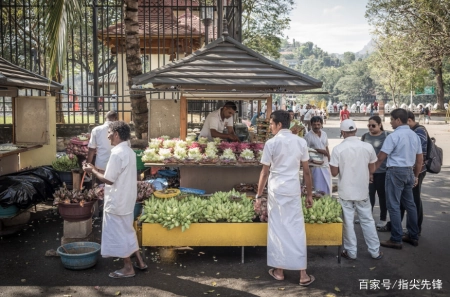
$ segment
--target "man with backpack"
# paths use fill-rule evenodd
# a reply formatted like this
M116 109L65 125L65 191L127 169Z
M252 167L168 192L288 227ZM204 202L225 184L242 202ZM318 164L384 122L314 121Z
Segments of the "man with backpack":
M419 123L415 122L415 116L412 111L408 111L408 120L407 122L409 127L419 136L421 144L423 157L423 162L422 167L418 176L418 181L417 185L413 189L413 197L415 205L416 205L418 221L419 237L421 233L421 228L423 220L423 210L421 198L421 187L422 183L427 171L426 165L427 155L428 138L428 133L425 127L421 126ZM401 217L403 221L405 211L405 207L401 206Z

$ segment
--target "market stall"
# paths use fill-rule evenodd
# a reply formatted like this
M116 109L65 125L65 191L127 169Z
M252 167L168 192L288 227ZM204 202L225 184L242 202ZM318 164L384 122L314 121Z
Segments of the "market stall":
M4 59L0 57L0 96L11 97L12 101L13 143L2 145L3 149L0 153L0 175L15 172L21 168L26 167L32 167L51 164L56 150L56 110L55 97L45 96L41 96L41 91L46 92L62 90L63 86L44 77L10 63ZM26 96L19 96L19 89L27 89Z
M258 111L261 110L261 101L267 101L266 117L272 113L272 94L299 94L311 89L320 88L323 83L312 78L269 60L225 35L185 58L135 78L133 89L154 92L176 92L179 96L179 143L190 141L187 123L188 100L225 100L229 101L258 100ZM208 147L194 148L187 148L177 155L176 143L166 146L152 138L144 161L146 166L161 166L179 167L181 187L202 189L211 194L217 191L229 191L233 185L245 182L257 183L261 168L254 150L255 162L248 163L236 161L230 163L221 161L226 153L224 149L219 149L219 154L214 153L213 144L209 148L213 156L208 156ZM201 222L193 224L189 230L177 225L168 230L144 218L141 236L143 246L176 246L180 245L205 246L265 246L267 241L267 223L254 223L238 220L229 223ZM340 248L342 241L342 223L333 223L328 224L306 224L308 245L335 245ZM243 158L238 151L232 151L236 156L234 160ZM191 152L196 155L203 154L197 159L188 157ZM220 159L212 162L203 162L204 158ZM268 133L268 127L261 127ZM151 209L148 214L154 215Z

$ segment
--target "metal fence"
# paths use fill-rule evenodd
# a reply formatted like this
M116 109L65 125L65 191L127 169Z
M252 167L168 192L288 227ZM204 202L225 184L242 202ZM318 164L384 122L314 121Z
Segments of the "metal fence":
M65 86L58 101L57 118L64 118L64 123L101 123L105 113L112 109L117 110L122 118L131 120L131 108L128 93L127 73L124 46L125 38L124 9L122 0L80 0L82 5L82 16L69 32L64 71L60 75L57 80ZM241 28L242 0L139 0L138 15L142 68L145 73L188 55L219 36L222 31L221 14L228 20L228 30L231 37L241 41ZM0 56L21 67L44 76L48 76L49 68L43 17L45 8L40 0L1 0L0 5L2 20L0 26ZM0 124L7 124L11 122L11 98L0 96ZM164 93L147 97L164 99ZM22 90L22 95L31 95L32 90ZM204 105L203 110L210 108Z

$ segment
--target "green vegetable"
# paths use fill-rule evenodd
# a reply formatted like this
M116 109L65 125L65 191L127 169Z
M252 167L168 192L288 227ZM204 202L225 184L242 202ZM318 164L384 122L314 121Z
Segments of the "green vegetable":
M74 155L63 155L52 162L52 166L55 170L60 171L71 171L72 169L76 169L80 168L79 166L77 157Z

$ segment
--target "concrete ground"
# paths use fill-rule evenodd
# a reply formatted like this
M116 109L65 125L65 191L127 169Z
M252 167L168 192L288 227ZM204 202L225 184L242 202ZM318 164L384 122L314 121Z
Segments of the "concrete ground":
M450 252L450 234L447 230L450 222L450 199L448 190L450 185L450 134L448 125L427 125L430 135L437 137L437 144L444 149L444 162L446 166L440 174L426 176L423 186L423 200L425 216L420 244L417 248L405 243L402 250L381 248L385 257L379 261L371 259L363 239L360 226L355 224L358 240L358 259L353 261L342 259L341 265L336 262L337 247L308 247L308 272L316 276L316 281L308 288L298 287L298 271L287 271L285 281L276 281L268 275L266 263L266 247L245 248L245 264L240 264L240 248L227 248L219 247L197 248L179 254L177 264L164 264L155 262L155 249L148 248L146 252L149 269L145 272L137 271L135 278L121 279L110 279L108 273L121 267L121 261L99 258L97 265L93 268L81 271L65 270L58 257L44 257L45 251L59 247L63 227L61 218L54 213L51 206L40 204L27 227L18 234L0 238L0 296L142 296L221 296L237 296L241 297L260 296L358 296L366 295L379 296L450 296ZM341 142L337 121L328 121L325 127L332 148ZM379 281L379 289L364 289L367 280ZM359 136L367 130L365 121L356 121ZM96 237L101 237L100 220L93 223ZM396 288L385 289L382 282L390 282ZM389 233L379 233L380 240L389 239ZM378 206L373 217L378 218ZM400 283L406 283L406 287L398 287ZM442 283L442 288L438 290L437 285Z

